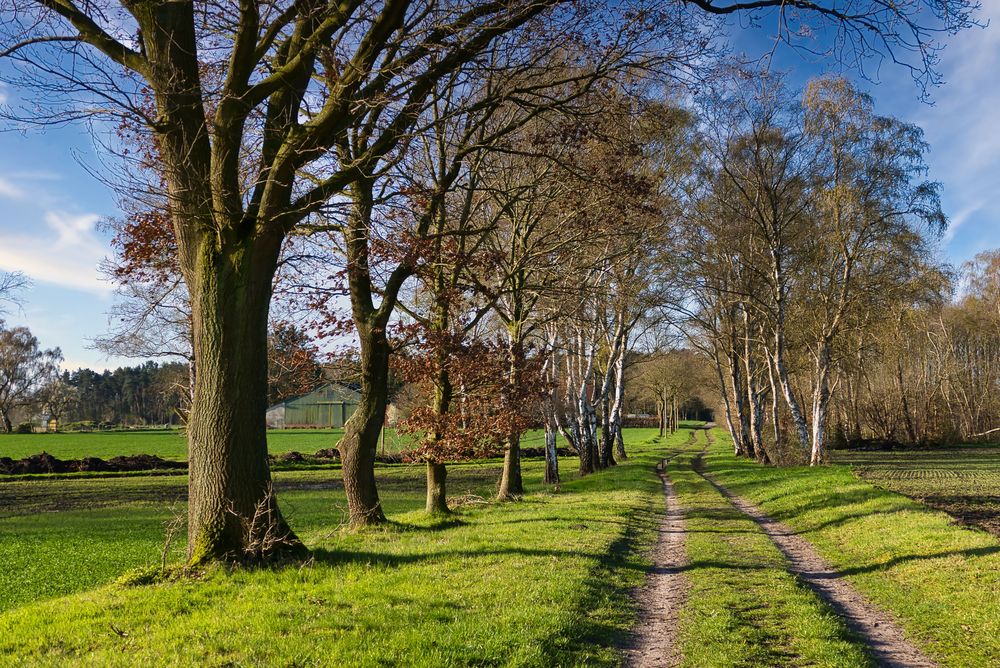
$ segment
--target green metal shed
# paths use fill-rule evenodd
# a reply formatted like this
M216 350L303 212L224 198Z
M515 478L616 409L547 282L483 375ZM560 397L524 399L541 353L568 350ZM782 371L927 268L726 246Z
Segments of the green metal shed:
M267 412L267 427L276 429L291 428L341 428L357 408L359 397L358 390L339 383L326 383L308 394L286 400L269 408Z

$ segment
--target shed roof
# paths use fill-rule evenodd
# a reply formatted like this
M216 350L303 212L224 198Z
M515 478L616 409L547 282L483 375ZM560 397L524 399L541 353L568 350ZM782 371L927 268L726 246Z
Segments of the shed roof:
M297 404L302 405L330 403L340 403L357 404L360 399L359 387L344 383L330 382L321 385L309 393L289 398L268 408L269 411L275 408Z

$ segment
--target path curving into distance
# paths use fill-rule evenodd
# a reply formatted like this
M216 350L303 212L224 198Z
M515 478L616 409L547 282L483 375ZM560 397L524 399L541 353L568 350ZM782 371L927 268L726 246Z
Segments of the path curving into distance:
M636 633L625 653L624 666L631 668L671 668L680 664L682 658L679 647L678 634L680 612L687 600L690 585L682 571L687 562L685 546L686 535L683 510L665 469L668 462L680 452L675 452L658 462L656 469L662 482L666 511L658 531L657 543L652 556L655 565L637 595L641 611Z
M757 506L718 483L704 470L702 456L698 455L694 461L695 471L723 495L738 510L754 521L785 556L789 562L789 570L806 584L843 619L848 628L861 639L878 665L887 668L934 668L938 666L906 637L904 632L890 615L870 602L817 552L811 544L784 524L773 519Z

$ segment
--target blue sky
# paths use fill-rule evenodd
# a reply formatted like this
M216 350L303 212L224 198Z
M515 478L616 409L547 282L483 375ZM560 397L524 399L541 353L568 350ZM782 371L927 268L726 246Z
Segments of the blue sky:
M7 314L7 323L28 325L46 347L61 347L65 357L64 369L113 367L137 361L107 358L89 347L93 338L107 331L107 312L113 302L112 286L100 279L97 266L108 250L108 238L95 228L101 219L118 214L113 194L86 170L101 165L88 125L77 125L24 134L0 131L0 269L23 271L34 280L22 311ZM879 111L921 125L930 144L930 177L943 183L944 208L952 223L940 244L943 258L957 265L981 251L1000 246L1000 142L1000 0L985 0L980 18L998 25L970 31L950 40L940 63L946 84L932 92L933 105L922 104L907 71L891 65L882 66L877 83L862 82L862 86L874 95ZM830 68L830 64L780 48L774 65L788 71L792 83L799 83ZM765 33L737 30L737 48L758 55L769 48ZM11 100L22 92L0 88L0 98Z

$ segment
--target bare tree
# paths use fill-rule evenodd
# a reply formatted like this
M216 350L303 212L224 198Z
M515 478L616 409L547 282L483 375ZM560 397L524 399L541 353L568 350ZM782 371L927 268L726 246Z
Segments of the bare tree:
M0 272L0 314L5 313L10 306L21 306L21 293L30 286L30 281L22 274L18 272Z
M62 357L58 349L45 350L40 348L38 340L26 327L5 328L0 320L0 421L5 432L12 432L11 413L14 409L32 406L38 398L37 394L45 385L53 380Z
M387 283L383 309L370 302L368 183L382 161L401 149L440 79L474 60L487 46L536 19L557 3L387 2L381 4L304 2L231 5L227 3L76 3L40 0L1 9L14 18L7 23L3 56L11 60L13 84L50 92L34 100L51 103L45 119L59 123L106 108L137 120L157 149L160 173L146 183L164 182L165 193L149 195L169 215L175 231L178 263L190 296L196 377L189 431L189 562L241 557L245 552L241 517L253 516L262 500L274 505L266 454L267 325L273 278L284 237L346 191L358 204L344 229L351 287L360 332L383 330L394 305L392 296L410 272L406 265ZM353 418L344 447L344 478L354 523L382 520L370 464L384 407L382 370L363 374L362 406ZM285 539L279 547L293 551L301 547L275 505L267 510ZM384 357L385 347L362 336L362 361ZM530 54L523 39L511 43L512 53ZM533 29L538 44L554 41ZM574 12L563 10L563 27Z

